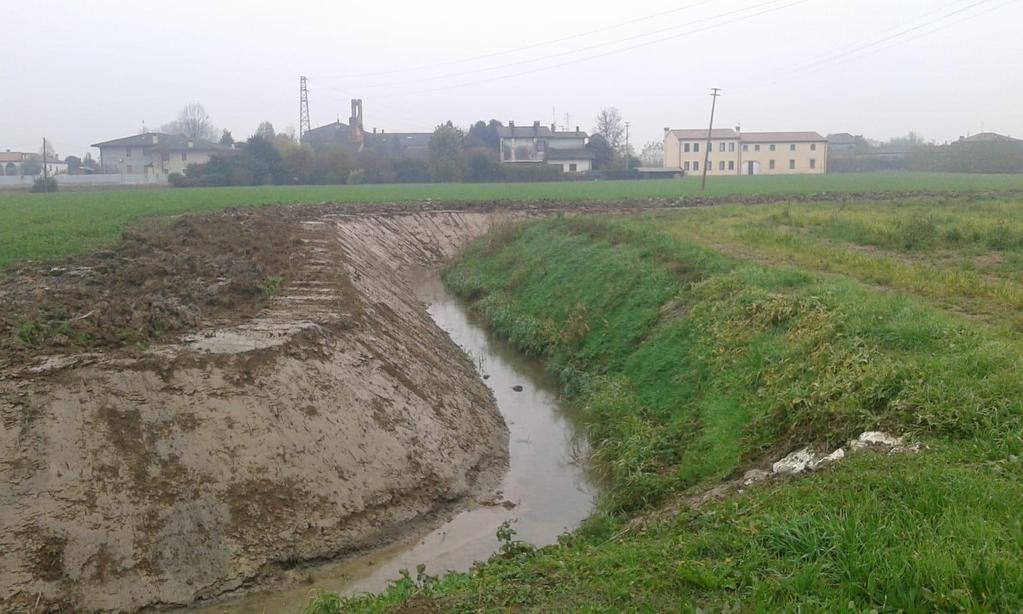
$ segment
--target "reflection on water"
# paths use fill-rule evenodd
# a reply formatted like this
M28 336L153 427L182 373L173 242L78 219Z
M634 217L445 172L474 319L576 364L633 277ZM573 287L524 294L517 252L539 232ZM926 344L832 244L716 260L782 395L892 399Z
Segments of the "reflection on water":
M448 293L435 275L431 275L416 288L421 299L428 304L431 317L472 359L494 395L510 431L510 467L499 488L502 497L515 506L478 507L461 513L430 533L365 554L353 560L294 572L294 579L303 578L301 586L249 595L236 601L205 608L209 612L299 612L313 590L320 589L348 594L381 590L404 569L415 570L418 564L425 564L427 574L438 575L448 570L465 571L476 561L488 558L497 548L496 530L503 521L512 520L519 539L538 545L554 543L558 535L577 527L592 511L597 492L596 483L582 462L586 448L583 432L570 408L562 408L557 401L557 388L538 362L525 358L504 341L491 336L462 303Z

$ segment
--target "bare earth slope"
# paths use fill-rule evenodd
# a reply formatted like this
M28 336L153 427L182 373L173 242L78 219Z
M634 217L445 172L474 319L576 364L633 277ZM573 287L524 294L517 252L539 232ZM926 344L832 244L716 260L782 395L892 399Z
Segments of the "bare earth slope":
M288 221L296 237L295 265L275 297L252 320L205 327L143 351L70 352L21 358L2 367L0 394L0 610L36 606L121 611L192 603L259 583L280 569L305 561L334 557L385 541L414 523L441 516L495 485L506 462L507 432L488 392L465 357L432 322L408 290L405 276L412 266L433 265L488 228L495 214L439 212L372 218L321 213L314 219Z

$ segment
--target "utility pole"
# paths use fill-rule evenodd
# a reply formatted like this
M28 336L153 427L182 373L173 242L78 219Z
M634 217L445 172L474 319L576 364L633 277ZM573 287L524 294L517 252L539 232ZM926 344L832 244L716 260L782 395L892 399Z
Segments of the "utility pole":
M43 148L42 152L43 162L43 193L48 192L48 178L47 155L47 144L45 136L43 139Z
M309 112L308 92L307 85L307 78L304 76L300 76L300 111L299 134L299 142L303 138L305 134L311 130L311 124Z
M710 152L712 145L712 136L714 117L716 106L716 100L720 95L720 88L712 88L712 107L710 117L710 125L708 130L701 184L701 191L705 191L708 168L710 162Z
M629 145L630 137L630 122L626 121L625 124L625 149L626 169L628 170L631 166L630 143Z

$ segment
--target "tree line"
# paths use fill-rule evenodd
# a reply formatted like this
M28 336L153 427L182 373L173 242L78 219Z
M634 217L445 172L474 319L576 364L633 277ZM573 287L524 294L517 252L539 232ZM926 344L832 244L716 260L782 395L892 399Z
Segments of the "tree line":
M905 136L897 137L885 142L871 142L858 136L851 152L833 152L829 161L829 172L856 172L901 171L996 174L1014 174L1023 173L1023 142L1014 140L971 141L963 139L949 143L939 144L928 141L916 133L911 132Z
M222 131L219 140L221 144L235 146L235 151L212 156L208 162L189 165L183 174L172 174L169 181L177 187L291 184L425 183L432 182L509 182L554 181L567 179L558 165L508 165L500 163L500 120L478 121L465 130L448 121L437 126L432 133L425 155L415 156L386 155L372 150L355 153L345 145L315 146L300 142L293 133L277 133L269 122L262 122L249 138L237 145L229 131ZM623 121L618 109L608 108L601 111L587 146L593 153L595 169L613 171L639 166L640 162L625 145ZM165 128L208 140L216 139L215 130L201 105L195 103L186 107L175 122Z

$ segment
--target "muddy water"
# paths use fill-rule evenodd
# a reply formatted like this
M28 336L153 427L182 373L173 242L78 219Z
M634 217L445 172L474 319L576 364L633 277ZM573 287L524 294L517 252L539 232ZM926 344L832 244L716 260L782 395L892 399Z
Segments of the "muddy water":
M436 275L430 275L417 285L417 293L427 306L430 316L471 358L493 393L510 430L510 465L492 505L479 506L460 513L440 527L347 561L287 572L292 585L280 590L250 594L238 600L209 607L202 611L234 614L254 612L300 612L314 589L350 594L380 591L404 569L413 571L422 563L428 574L437 575L449 570L465 571L476 561L487 559L499 546L495 533L503 521L510 520L518 538L540 546L556 542L557 536L578 526L592 511L597 493L597 482L584 463L587 447L578 416L558 402L557 387L538 362L523 357L512 346L488 333L462 303L446 291Z

